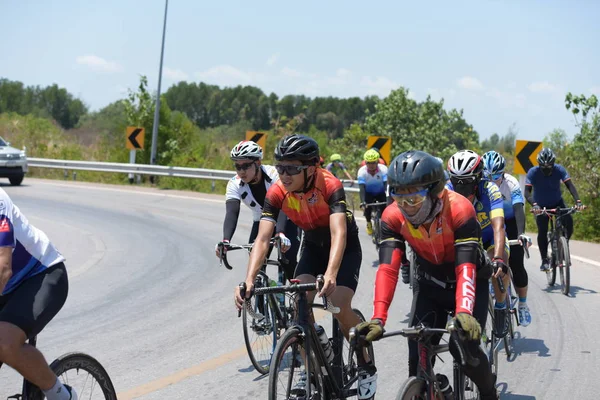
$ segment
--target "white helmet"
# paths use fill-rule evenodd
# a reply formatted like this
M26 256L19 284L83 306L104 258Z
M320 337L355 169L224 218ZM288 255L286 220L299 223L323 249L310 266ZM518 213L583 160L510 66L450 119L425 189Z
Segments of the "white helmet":
M469 176L480 177L483 170L483 164L481 156L471 150L461 150L453 155L449 160L447 165L450 176L459 176L464 177Z
M233 147L230 154L230 158L235 161L236 160L244 160L246 159L261 160L263 156L263 152L261 147L257 143L250 141L243 140Z

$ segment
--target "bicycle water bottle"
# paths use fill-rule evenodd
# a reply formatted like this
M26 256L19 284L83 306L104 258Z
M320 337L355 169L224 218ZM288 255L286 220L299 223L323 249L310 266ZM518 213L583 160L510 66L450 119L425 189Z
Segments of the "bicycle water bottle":
M330 364L333 360L334 356L332 346L330 341L323 327L316 323L315 322L314 326L320 342L323 348L326 358Z

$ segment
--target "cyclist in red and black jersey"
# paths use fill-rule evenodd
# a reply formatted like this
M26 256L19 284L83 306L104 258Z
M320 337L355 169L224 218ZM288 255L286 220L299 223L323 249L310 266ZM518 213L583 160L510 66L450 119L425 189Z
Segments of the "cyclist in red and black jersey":
M258 233L249 261L246 280L247 296L250 296L254 281L266 256L270 238L280 212L284 212L291 221L304 231L304 242L300 258L294 276L303 283L315 282L317 275L323 274L326 282L319 295L326 295L341 311L334 316L339 322L344 335L348 336L349 329L361 321L352 309L352 299L358 283L362 254L357 227L353 214L347 208L344 188L340 181L328 171L317 166L319 159L319 145L311 138L301 135L292 135L282 138L275 150L276 166L280 179L270 187L267 191ZM371 395L375 392L376 378L374 365L363 363L359 379L360 391ZM235 301L237 308L241 309L243 302L239 292L239 286L235 288ZM308 293L308 300L311 304L316 293ZM358 398L370 398L364 396Z
M448 312L454 312L453 324L462 328L466 347L480 362L477 368L466 366L464 371L478 387L484 400L498 398L493 377L486 356L479 346L481 326L485 326L487 315L489 292L487 281L491 274L491 269L482 267L482 249L480 243L480 228L473 206L466 198L445 188L444 169L440 161L428 153L419 151L409 151L401 154L392 161L388 173L390 196L396 201L387 207L381 218L382 241L379 251L380 264L375 283L374 313L371 321L360 324L357 328L361 333L366 333L368 342L381 337L398 279L405 242L409 243L417 257L417 278L414 283L412 308L409 324L414 326L420 323L436 328L442 328L446 325ZM416 376L418 357L417 343L409 339L409 376ZM455 358L459 354L452 341L450 349ZM408 283L408 271L402 270L403 283ZM437 337L435 345L442 337Z

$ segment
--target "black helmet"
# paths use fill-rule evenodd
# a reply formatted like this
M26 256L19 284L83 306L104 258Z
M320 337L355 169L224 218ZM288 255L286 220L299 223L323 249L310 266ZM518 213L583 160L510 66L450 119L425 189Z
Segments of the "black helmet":
M319 162L319 148L317 142L313 139L307 136L301 135L288 135L290 136L285 136L280 140L275 149L275 158L279 161L294 161L292 160Z
M445 183L444 169L442 163L435 157L423 151L414 151L413 150L402 153L392 160L388 172L388 183L390 187L402 188L419 187L425 187L430 189L430 193L433 197L437 197L444 187Z
M552 165L555 163L556 157L554 153L551 149L547 148L543 148L538 155L537 158L538 163L540 166L545 165Z

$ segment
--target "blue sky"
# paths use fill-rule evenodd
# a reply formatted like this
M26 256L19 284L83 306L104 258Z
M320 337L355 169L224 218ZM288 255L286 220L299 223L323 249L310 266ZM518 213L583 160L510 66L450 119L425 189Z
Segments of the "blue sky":
M446 107L463 109L468 122L473 124L483 139L495 132L502 134L515 122L521 139L538 140L554 128L564 128L571 136L575 131L573 118L564 108L564 93L600 94L600 44L600 1L507 0L485 1L301 1L229 1L170 0L169 5L163 77L163 91L180 80L201 81L221 85L254 85L269 93L343 97L376 94L383 97L399 86L408 87L416 100L423 100L430 93L434 99L444 98ZM59 84L81 98L94 110L124 96L127 88L136 88L139 74L147 75L152 89L156 90L164 8L164 0L108 0L93 2L66 0L52 2L0 0L0 21L4 34L0 36L0 76L34 85Z

